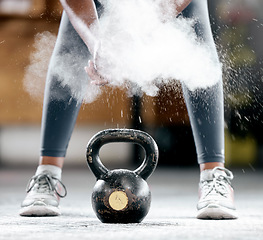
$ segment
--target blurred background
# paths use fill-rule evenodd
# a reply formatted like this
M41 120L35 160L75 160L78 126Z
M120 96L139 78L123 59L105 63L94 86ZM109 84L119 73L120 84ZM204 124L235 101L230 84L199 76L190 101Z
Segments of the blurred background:
M212 28L224 69L225 111L226 166L257 169L263 167L263 115L262 111L263 97L262 89L263 29L263 0L211 0L209 5ZM42 103L45 78L41 74L41 83L38 87L42 93L32 97L25 87L25 73L28 68L32 54L35 50L35 35L47 31L56 36L62 11L59 0L0 0L0 168L8 167L37 166L39 150ZM196 155L192 134L186 109L179 84L174 87L164 86L157 97L140 96L128 97L123 90L105 87L102 95L95 101L82 106L69 147L66 165L78 166L85 165L85 147L91 136L103 129L121 127L142 129L150 133L157 141L160 151L159 165L180 166L188 167L196 164ZM120 166L139 162L138 153L141 149L124 143L122 148L117 144L109 144L101 150L102 160ZM50 48L48 42L43 51L47 51L47 58L43 65L47 64L54 43L50 41Z

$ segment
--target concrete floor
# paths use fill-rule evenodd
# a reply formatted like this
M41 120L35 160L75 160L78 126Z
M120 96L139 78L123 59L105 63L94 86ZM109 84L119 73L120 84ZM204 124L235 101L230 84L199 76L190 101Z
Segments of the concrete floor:
M128 239L199 239L239 239L250 240L263 239L263 189L262 185L263 175L263 170L239 169L234 170L235 177L233 184L235 188L236 204L239 214L239 220L197 220L195 216L196 212L195 207L197 200L198 169L158 168L148 181L152 192L152 205L149 213L141 224L103 224L96 217L91 206L90 199L92 188L95 183L95 178L86 166L81 169L65 169L63 175L63 182L67 186L68 196L60 202L62 214L60 217L27 218L18 216L19 206L25 195L25 186L34 171L29 169L0 169L0 239L35 239L61 239L65 240L70 239Z

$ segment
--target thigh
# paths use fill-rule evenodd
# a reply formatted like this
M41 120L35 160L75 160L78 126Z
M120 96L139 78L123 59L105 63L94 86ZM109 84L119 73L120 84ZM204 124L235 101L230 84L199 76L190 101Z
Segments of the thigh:
M195 21L195 29L196 33L200 39L201 39L209 46L213 49L215 49L215 46L211 28L209 16L208 5L208 0L193 0L189 5L182 13L183 16L187 18L193 18Z
M81 100L85 94L87 90L88 79L84 67L88 65L88 61L91 57L87 47L71 24L66 13L64 11L63 13L56 42L49 65L49 68L47 76L47 81L46 90L48 90L52 98L60 99L66 97L63 95L70 95L74 98ZM58 88L53 88L52 85L55 82L59 82L62 88L59 91ZM61 91L66 88L69 90L67 91Z

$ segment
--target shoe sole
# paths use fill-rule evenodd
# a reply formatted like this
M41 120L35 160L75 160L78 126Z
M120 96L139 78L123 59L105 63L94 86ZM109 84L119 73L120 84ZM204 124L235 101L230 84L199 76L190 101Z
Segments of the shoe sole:
M197 218L200 219L213 219L217 220L224 219L236 219L238 218L237 214L235 210L231 209L219 205L213 204L211 204L202 209L198 210Z
M49 206L27 206L29 207L24 207L20 210L19 215L22 216L29 216L33 217L34 216L38 217L43 216L59 216L61 214L59 209L57 207Z

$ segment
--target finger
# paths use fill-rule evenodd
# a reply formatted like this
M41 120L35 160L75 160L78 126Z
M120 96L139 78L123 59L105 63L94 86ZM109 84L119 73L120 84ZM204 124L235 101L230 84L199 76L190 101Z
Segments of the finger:
M103 79L101 80L95 80L91 81L91 84L101 86L105 85L109 83L107 80Z
M108 80L107 80L100 75L98 73L94 66L93 62L89 61L88 66L89 67L85 67L85 71L86 71L91 80L91 83L97 85L104 85L108 83Z
M94 65L92 61L88 61L88 66L85 67L85 70L88 75L91 76L95 75L96 69L95 71Z
M95 68L94 67L94 66L90 61L88 67L85 67L85 70L88 75L89 76L91 80L95 81L100 79L100 77Z

